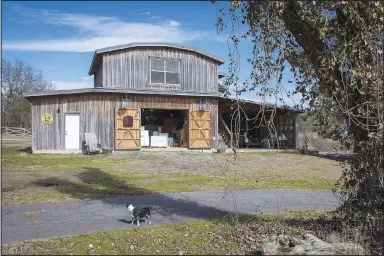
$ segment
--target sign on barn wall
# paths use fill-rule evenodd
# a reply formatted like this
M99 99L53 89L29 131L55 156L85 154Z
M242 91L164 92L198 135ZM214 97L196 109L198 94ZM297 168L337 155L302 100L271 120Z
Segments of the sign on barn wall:
M47 113L46 113L44 114L43 114L41 118L43 123L43 124L48 125L50 125L53 121L53 116L51 114Z

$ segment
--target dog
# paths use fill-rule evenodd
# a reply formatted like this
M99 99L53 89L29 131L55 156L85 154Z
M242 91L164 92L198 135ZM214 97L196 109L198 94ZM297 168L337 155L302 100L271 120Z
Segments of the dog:
M140 219L145 219L148 224L151 224L151 217L150 208L146 207L142 208L138 208L134 207L131 203L127 203L126 206L128 210L131 215L132 220L132 224L134 224L134 221L136 221L138 227L140 224Z

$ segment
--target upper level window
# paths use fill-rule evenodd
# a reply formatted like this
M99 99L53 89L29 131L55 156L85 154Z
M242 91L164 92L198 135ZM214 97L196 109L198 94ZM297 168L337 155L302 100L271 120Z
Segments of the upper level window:
M180 61L178 60L166 59L161 59L151 58L150 61L150 68L151 72L150 77L150 83L153 84L179 84L180 68Z

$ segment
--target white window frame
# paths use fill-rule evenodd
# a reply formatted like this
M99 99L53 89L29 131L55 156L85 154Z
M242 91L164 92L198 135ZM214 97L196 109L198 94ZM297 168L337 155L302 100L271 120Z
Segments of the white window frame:
M150 57L149 60L150 64L149 77L150 84L157 85L180 85L180 78L181 74L180 69L180 61L179 59L163 58L154 57ZM177 61L178 65L177 71L178 75L178 82L174 84L168 83L166 83L166 79L167 73L176 73L174 72L166 71L166 61ZM165 73L164 74L164 82L162 83L153 83L152 81L152 77L151 73L152 71ZM152 70L152 60L162 60L164 64L164 70Z

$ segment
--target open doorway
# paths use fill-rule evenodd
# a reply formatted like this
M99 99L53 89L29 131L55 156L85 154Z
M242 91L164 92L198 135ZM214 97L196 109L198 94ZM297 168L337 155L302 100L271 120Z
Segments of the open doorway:
M188 147L188 110L159 109L155 109L143 108L141 111L141 147Z

